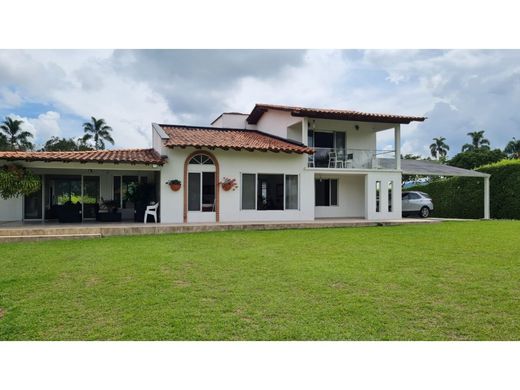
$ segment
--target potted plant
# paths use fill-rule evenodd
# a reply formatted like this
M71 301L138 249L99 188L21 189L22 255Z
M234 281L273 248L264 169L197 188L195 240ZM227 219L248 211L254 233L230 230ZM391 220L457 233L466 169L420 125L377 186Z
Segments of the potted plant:
M222 187L224 191L236 190L238 187L236 180L237 179L232 178L224 177L221 183Z
M180 190L181 186L181 181L177 179L172 179L174 180L170 180L167 182L165 183L169 185L172 191L176 192Z

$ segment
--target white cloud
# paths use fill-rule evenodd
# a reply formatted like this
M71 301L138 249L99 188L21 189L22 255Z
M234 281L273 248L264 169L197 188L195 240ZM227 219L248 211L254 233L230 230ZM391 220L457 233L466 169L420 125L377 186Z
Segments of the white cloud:
M137 147L150 144L150 122L174 122L190 124L206 124L223 110L248 111L258 102L342 108L366 111L429 116L428 121L419 124L414 123L402 127L403 153L429 154L428 147L433 137L446 136L453 155L467 140L466 132L483 129L494 147L502 147L514 136L520 139L520 51L504 51L376 50L348 52L319 50L306 52L284 51L0 51L0 85L7 86L0 89L0 106L17 107L27 101L51 104L55 113L61 112L61 119L48 112L30 119L39 137L57 133L67 137L81 134L81 120L64 124L73 115L87 120L91 115L105 118L113 128L117 147ZM383 136L383 147L389 143Z
M24 121L21 126L24 131L28 131L33 134L33 139L30 141L39 145L52 136L61 136L60 117L61 119L60 113L53 111L48 111L33 118L29 117L25 117L12 113L8 115L11 118Z
M0 107L3 107L8 108L20 106L22 104L23 100L19 93L10 89L6 87L2 87L1 89L0 87Z

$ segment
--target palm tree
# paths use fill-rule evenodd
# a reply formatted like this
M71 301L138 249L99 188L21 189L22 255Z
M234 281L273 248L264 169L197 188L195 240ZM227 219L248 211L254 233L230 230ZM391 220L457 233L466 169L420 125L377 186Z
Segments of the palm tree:
M433 138L433 142L430 146L430 148L431 156L439 160L442 157L446 157L447 153L449 150L449 146L445 143L446 139L447 138L441 137L437 137L439 138Z
M472 143L470 144L464 144L462 148L462 152L468 151L483 150L489 150L490 148L490 143L488 139L484 138L484 131L473 131L475 132L470 132L466 134L472 138Z
M504 150L504 151L510 158L519 159L520 159L520 140L516 140L514 136L511 141L507 144Z
M3 134L3 139L7 144L7 148L13 150L30 150L34 148L34 144L28 139L33 137L32 133L22 130L21 125L24 122L21 120L14 120L7 116L0 126L0 129Z
M83 124L83 127L85 134L83 137L83 142L86 142L90 140L94 140L94 147L96 150L101 149L101 150L105 149L105 141L109 142L114 145L114 141L110 134L112 128L106 124L105 119L96 119L95 117L91 117L91 122L87 122Z

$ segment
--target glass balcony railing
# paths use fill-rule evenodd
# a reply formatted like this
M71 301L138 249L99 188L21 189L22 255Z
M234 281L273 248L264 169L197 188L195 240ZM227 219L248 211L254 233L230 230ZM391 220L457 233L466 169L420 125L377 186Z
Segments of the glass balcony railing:
M382 150L330 148L314 147L315 153L309 156L308 166L312 168L350 169L396 169L395 150Z

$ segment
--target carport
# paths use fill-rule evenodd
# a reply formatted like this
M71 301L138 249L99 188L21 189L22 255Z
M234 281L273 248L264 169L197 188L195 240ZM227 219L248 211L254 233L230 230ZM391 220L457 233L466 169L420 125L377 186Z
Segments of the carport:
M401 170L404 175L442 176L450 177L451 176L474 177L479 177L484 179L484 219L490 219L490 192L489 181L490 175L488 174L472 170L469 170L424 160L401 160Z

